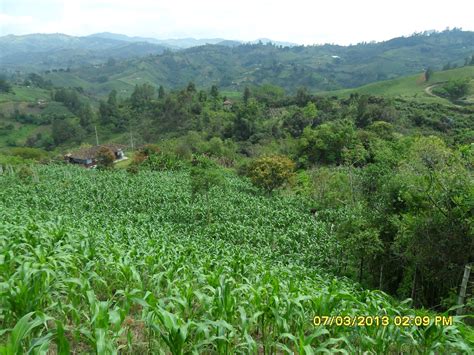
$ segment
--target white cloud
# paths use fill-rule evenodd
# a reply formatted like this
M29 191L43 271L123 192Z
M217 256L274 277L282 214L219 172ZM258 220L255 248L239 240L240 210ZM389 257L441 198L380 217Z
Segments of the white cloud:
M26 25L32 22L34 17L30 16L19 16L9 15L4 13L0 13L0 25L3 26L9 26Z
M132 35L164 37L222 37L232 39L252 40L258 38L265 37L308 44L325 42L347 44L363 41L382 40L419 31L434 29L442 30L448 26L474 30L474 23L472 19L474 4L471 0L451 0L449 4L424 0L377 1L373 0L334 0L330 1L304 0L281 1L257 0L241 0L237 2L227 2L212 0L62 0L44 0L40 2L32 0L0 0L5 3L1 11L6 21L0 16L0 35L13 30L19 33L36 32L61 32L77 35L83 35L101 31L117 32Z

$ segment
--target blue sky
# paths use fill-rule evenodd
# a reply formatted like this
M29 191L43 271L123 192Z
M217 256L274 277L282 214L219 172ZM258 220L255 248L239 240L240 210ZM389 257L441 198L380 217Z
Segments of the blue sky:
M311 0L274 1L260 0L221 1L211 0L7 0L0 0L0 35L36 33L64 33L72 35L86 35L98 32L111 32L160 38L179 38L186 37L205 38L220 37L229 39L252 40L262 37L305 44L324 43L347 44L374 40L378 41L431 29L443 30L447 27L461 27L466 30L474 30L474 0L431 1L421 0L335 0L327 1Z

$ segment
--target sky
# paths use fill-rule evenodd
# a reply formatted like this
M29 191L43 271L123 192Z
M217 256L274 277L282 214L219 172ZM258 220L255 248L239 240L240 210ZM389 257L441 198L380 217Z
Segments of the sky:
M291 0L284 1L252 0L225 1L221 0L0 0L0 36L11 34L19 35L33 33L62 33L81 36L99 32L110 32L163 39L168 38L220 38L249 41L261 38L305 44L333 43L346 45L361 42L380 41L427 30L442 30L455 27L474 31L474 0L429 1L423 0Z

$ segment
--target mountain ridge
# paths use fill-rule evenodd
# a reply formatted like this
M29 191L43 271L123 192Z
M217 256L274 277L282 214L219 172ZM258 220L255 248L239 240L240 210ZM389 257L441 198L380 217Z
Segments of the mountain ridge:
M328 91L356 87L374 82L393 79L408 75L420 74L429 67L437 71L448 63L459 66L474 54L474 32L453 30L441 32L394 38L388 41L345 46L326 44L322 45L286 47L273 43L262 44L264 42L238 44L234 41L226 41L215 44L208 44L175 51L149 42L123 41L93 37L78 38L60 35L56 37L60 43L49 48L47 53L34 51L38 47L47 48L40 43L23 43L22 52L18 54L0 57L3 68L13 72L17 70L43 72L56 86L75 86L80 83L94 94L107 94L111 89L123 90L124 94L130 93L137 84L149 83L156 86L162 85L167 88L179 88L191 81L201 88L216 85L225 90L242 92L245 86L256 86L266 84L281 86L288 92L294 92L302 85L315 92ZM67 73L50 73L61 69L70 68ZM3 36L0 40L0 48L5 48L2 44L5 40ZM84 44L85 48L77 48L78 44ZM37 47L29 49L29 44Z

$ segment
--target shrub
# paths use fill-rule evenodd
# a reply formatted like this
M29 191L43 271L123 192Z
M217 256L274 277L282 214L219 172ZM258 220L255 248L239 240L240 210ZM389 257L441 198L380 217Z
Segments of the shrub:
M113 163L115 159L115 155L114 155L113 151L106 147L101 147L97 153L96 160L97 158L97 164L98 168L103 168L108 169L113 168Z
M46 157L46 152L40 149L27 147L17 147L9 149L9 153L11 155L21 157L21 158L26 159L36 160L38 161Z
M149 144L148 144L144 146L134 155L132 164L137 165L138 165L144 162L149 156L153 154L157 154L161 151L159 147L157 145Z
M248 174L253 184L265 190L270 193L275 189L279 188L288 183L293 179L294 175L295 163L290 159L284 156L267 156L269 157L264 157L254 160L250 165L248 169Z
M469 93L469 79L459 79L457 80L451 80L446 83L440 87L433 88L434 93L440 96L448 98L452 100L457 100L465 96Z
M173 153L160 152L158 153L154 153L149 156L146 160L144 160L141 166L152 171L179 170L186 166L185 162Z

